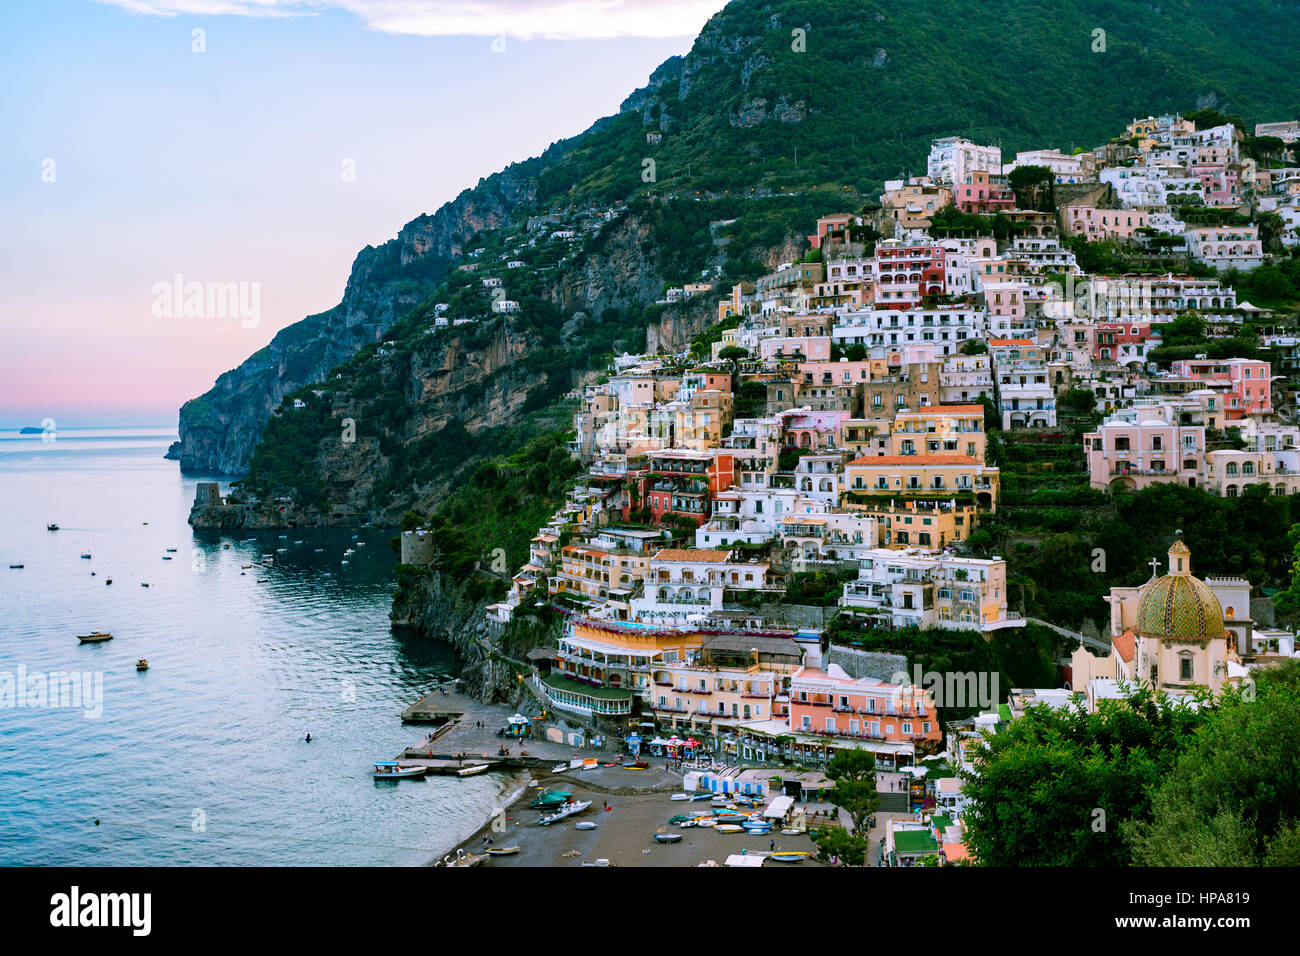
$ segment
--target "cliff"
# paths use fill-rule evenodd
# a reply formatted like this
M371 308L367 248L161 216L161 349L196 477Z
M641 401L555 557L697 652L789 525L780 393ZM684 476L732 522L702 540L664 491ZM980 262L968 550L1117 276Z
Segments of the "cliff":
M422 215L408 223L394 239L377 248L367 246L355 258L341 304L326 312L308 317L280 331L269 344L235 369L220 375L211 391L185 404L180 412L178 455L183 470L222 474L244 473L270 416L288 394L304 385L323 380L331 369L349 360L364 346L380 341L387 330L438 286L451 264L463 252L463 243L480 231L500 227L520 204L530 199L536 184L512 168L488 178L430 215Z

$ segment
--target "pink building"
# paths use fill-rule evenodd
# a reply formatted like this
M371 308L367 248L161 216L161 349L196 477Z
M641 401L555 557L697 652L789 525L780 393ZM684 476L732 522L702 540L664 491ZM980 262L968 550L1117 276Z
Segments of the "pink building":
M985 170L974 170L966 174L962 182L953 186L954 202L961 211L972 213L994 213L1015 208L1015 194L1003 184L994 182L990 173Z
M814 362L826 362L830 360L832 340L829 336L794 336L790 337L771 337L760 340L759 345L760 358L765 361L783 358Z
M1062 233L1067 236L1081 235L1090 240L1096 241L1110 239L1128 241L1137 229L1149 227L1147 212L1131 209L1108 210L1086 205L1070 205L1061 208L1060 213Z
M898 752L897 744L909 745L909 749L931 742L938 744L941 734L932 693L916 686L891 684L871 678L853 679L832 663L826 671L805 666L790 677L789 727L793 732L864 741L864 747L888 756Z
M1172 362L1171 369L1174 376L1201 381L1208 387L1224 392L1224 407L1227 420L1239 420L1247 415L1271 413L1271 367L1269 362L1237 358L1222 360L1198 359Z
M1097 430L1084 436L1084 449L1087 460L1091 486L1098 489L1120 489L1137 490L1153 484L1172 483L1195 487L1203 484L1205 444L1204 427L1200 425L1181 425L1167 419L1174 417L1173 409L1164 407L1140 407L1125 410L1104 422Z
M784 446L817 449L841 448L842 425L850 416L849 411L794 411L782 413L783 441Z

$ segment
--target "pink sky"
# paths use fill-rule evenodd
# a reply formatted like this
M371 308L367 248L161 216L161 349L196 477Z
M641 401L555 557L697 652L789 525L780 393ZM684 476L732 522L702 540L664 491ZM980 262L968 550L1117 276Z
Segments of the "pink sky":
M666 57L689 49L690 37L507 41L505 53L494 53L485 37L395 35L375 31L349 12L290 18L132 15L113 5L56 0L51 5L8 11L0 40L0 202L6 225L0 236L0 428L36 423L51 416L62 426L117 423L175 424L177 408L266 344L281 327L339 303L354 256L509 162L529 157L609 113ZM159 318L153 314L153 287L180 272L189 281L258 283L261 323L253 329L232 318ZM198 23L206 30L203 54L191 50L191 32ZM707 16L697 5L682 32L693 35ZM356 182L343 182L342 163L355 160ZM42 181L50 159L54 181Z

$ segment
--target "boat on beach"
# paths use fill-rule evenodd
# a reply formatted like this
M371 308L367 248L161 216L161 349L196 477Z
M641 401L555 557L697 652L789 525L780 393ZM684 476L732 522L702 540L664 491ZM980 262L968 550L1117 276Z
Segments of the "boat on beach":
M78 635L79 642L84 644L101 643L113 639L113 634L106 632L92 632L91 634L83 635Z
M552 813L543 817L538 823L543 826L548 826L584 811L591 806L591 800L575 802L571 801L563 805Z
M463 850L458 850L456 859L444 863L449 867L471 867L477 865L487 858L487 854L476 854L470 853L466 854Z
M582 821L575 824L574 829L587 831L598 829L598 824L592 821Z
M656 842L665 844L678 843L682 841L683 835L679 833L662 832L653 834Z
M461 777L466 777L478 774L486 771L490 769L490 764L483 764L464 768L457 771L457 775Z
M735 824L719 824L714 827L716 832L732 834L744 832L744 828Z
M554 774L562 773L569 769L567 764L562 764L556 766L552 768L551 772Z
M396 779L422 777L427 773L427 768L423 766L408 766L404 767L394 761L381 761L375 763L372 775L375 779Z
M562 791L543 790L536 794L528 806L532 809L557 809L570 801L573 793Z
M776 851L768 853L768 858L778 862L795 863L799 862L809 857L810 853L806 851Z
M675 793L670 796L670 800L675 801L689 801L691 798L689 794L683 793Z
M519 846L507 846L505 847L489 847L486 852L490 856L507 856L519 854Z

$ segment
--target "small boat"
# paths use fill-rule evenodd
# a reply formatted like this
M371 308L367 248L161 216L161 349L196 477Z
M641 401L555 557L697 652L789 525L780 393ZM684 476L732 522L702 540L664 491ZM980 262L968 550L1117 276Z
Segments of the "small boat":
M422 777L427 772L427 768L423 766L410 766L404 767L393 761L375 762L372 776L376 779L396 779Z
M446 863L446 866L453 867L471 867L477 865L487 858L487 854L464 854L463 851L459 851L456 859Z
M597 829L599 825L591 821L583 821L575 824L574 829L588 831Z
M507 846L505 847L489 847L486 852L490 856L507 856L519 854L519 846Z
M739 833L744 832L744 828L738 825L732 824L719 824L714 827L716 832L725 833Z
M174 548L169 548L165 549L167 553L176 553L178 549Z
M630 770L641 770L648 769L648 763L644 761L637 761L630 764L624 764L622 768Z
M300 545L304 543L305 542L301 539L300 539L292 541L294 545Z
M349 565L349 561L345 559L341 561L341 566L345 566Z
M688 818L678 823L678 826L683 829L697 827L699 823L698 819Z
M323 553L325 549L323 548L315 548L314 551L316 553Z
M106 632L95 632L85 635L78 635L78 641L84 644L95 643L100 643L113 639L113 634Z
M569 769L567 764L562 764L556 766L552 768L551 772L554 774L562 773Z
M608 858L599 858L593 861L584 861L583 866L598 867L608 867L611 865Z
M776 851L768 853L768 858L778 862L796 863L809 857L810 853L806 851Z
M591 806L591 801L567 802L552 813L542 818L538 823L543 826L547 826L582 812Z
M172 556L168 555L163 555L161 560L166 560L168 561L173 560Z
M25 564L21 563L14 563L9 565L9 569L23 569Z
M245 565L241 565L241 569L244 570L252 569L253 565L249 564Z
M696 827L707 828L716 828L717 822L711 818L699 818L696 822Z
M256 579L256 583L266 583L270 580L267 578L258 578L260 579Z
M666 832L654 834L654 839L659 843L679 843L683 839L683 835L679 833L671 833Z
M287 535L278 535L277 537L282 540L287 539Z
M351 555L355 553L355 549L349 548L344 551L345 556L347 555Z
M691 802L696 802L708 800L711 800L711 794L707 792L696 794L690 796Z
M670 800L675 801L689 801L691 798L689 794L685 793L675 793L670 796Z
M56 531L60 530L58 525L54 523L48 523L47 526L47 531Z
M146 582L141 582L140 586L146 588L150 587L150 584Z
M112 584L113 582L111 578L107 578L105 582L106 586Z
M490 764L483 764L464 768L457 771L457 775L461 777L465 777L478 774L486 771L490 769Z
M136 670L139 672L143 672L149 670L149 664L146 658L140 658L136 664Z
M530 809L541 809L546 810L557 809L571 800L572 794L568 792L544 790L535 795L529 805Z
M282 553L286 553L288 549L286 548L280 548L276 549L276 554Z
M79 558L88 560L92 558L92 555L89 553L82 553Z

